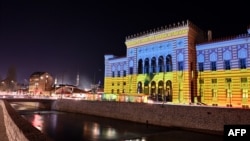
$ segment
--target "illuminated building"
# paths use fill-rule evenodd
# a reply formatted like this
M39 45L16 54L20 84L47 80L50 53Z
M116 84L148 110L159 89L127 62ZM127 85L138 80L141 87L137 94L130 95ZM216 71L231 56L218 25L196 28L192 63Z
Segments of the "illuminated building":
M104 93L109 94L115 94L119 95L124 93L129 95L140 94L145 94L154 97L163 97L165 101L176 103L188 104L193 103L202 103L210 105L220 105L224 106L229 105L237 106L249 105L248 96L248 83L250 80L248 67L250 67L249 62L250 41L249 34L247 35L216 42L211 40L211 32L206 33L189 21L180 23L174 24L127 37L125 42L127 49L127 55L124 57L117 57L113 55L105 55L105 72Z
M52 87L53 83L53 79L51 75L49 73L45 72L33 72L35 73L31 74L29 82L29 93L32 94L38 95L39 94L46 95L50 95L50 91Z
M211 41L207 43L197 44L196 48L197 58L197 63L198 77L197 81L198 85L198 91L197 96L201 102L216 106L218 105L232 107L244 107L248 108L250 104L249 98L249 93L250 69L250 31L248 28L248 34L231 37L222 41Z

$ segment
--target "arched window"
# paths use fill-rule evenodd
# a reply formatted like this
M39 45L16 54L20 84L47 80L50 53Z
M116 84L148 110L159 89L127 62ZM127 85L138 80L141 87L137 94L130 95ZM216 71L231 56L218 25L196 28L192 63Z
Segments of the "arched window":
M201 72L205 71L204 70L204 55L203 54L199 54L198 57L198 70Z
M138 82L137 91L138 93L142 93L142 82Z
M138 74L142 74L143 72L143 63L142 59L139 59L138 64Z
M149 72L149 60L150 59L146 58L144 64L144 71L147 75Z
M247 65L246 61L247 59L246 60L247 56L247 50L245 48L241 48L238 52L239 64L239 68L242 69L246 69Z
M217 69L216 63L217 59L217 54L214 52L210 54L210 58L211 68L212 71L216 71Z
M230 61L232 58L231 51L228 50L223 53L224 65L224 69L226 70L230 70L231 68L231 61Z
M166 60L166 72L171 72L172 70L172 59L171 55L167 55Z

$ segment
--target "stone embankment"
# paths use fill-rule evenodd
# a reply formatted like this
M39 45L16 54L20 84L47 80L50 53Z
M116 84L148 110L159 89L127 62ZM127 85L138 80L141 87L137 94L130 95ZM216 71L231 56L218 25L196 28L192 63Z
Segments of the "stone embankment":
M3 130L3 133L0 133L5 137L3 141L45 141L51 141L51 139L49 138L44 134L36 128L29 123L28 121L23 118L13 109L9 103L3 100L0 100L0 106L2 109L3 116L2 114L1 117L2 119L3 117L3 122L5 126L6 127L1 127L1 130ZM7 137L9 139L6 139L6 135Z
M224 125L235 124L250 124L250 109L229 108L202 106L183 105L161 104L134 103L126 102L97 101L87 101L64 99L55 101L51 106L51 109L60 111L78 113L93 115L136 122L155 125L177 128L187 129L202 132L207 132L215 134L223 134ZM0 112L2 112L1 119L2 118L1 122L5 125L0 125L0 129L1 133L0 136L3 141L52 141L47 136L41 133L38 129L34 127L26 120L21 117L11 106L8 102L0 100Z
M112 118L150 124L170 127L174 127L205 132L220 134L223 134L224 125L233 124L250 124L250 109L226 108L219 107L201 106L184 105L158 104L136 103L121 102L99 101L83 101L69 100L63 99L54 102L52 106L52 110L56 110L68 112L80 113L93 115Z

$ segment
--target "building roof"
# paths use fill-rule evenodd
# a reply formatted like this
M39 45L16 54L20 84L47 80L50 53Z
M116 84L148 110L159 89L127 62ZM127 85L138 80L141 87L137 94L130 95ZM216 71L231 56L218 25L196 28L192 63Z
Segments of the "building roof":
M33 73L32 73L30 77L36 76L40 76L46 73L47 72L35 72Z

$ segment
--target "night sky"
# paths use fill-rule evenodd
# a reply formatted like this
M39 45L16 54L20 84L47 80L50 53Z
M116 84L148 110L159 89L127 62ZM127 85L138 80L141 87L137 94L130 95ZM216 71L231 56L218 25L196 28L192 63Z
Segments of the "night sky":
M6 2L1 2L0 13L0 77L4 79L10 66L15 66L17 74L17 80L21 83L30 76L33 72L40 71L45 71L58 78L59 83L75 84L77 72L80 74L80 87L88 87L94 80L95 73L95 81L100 81L103 85L104 67L104 54L113 54L117 56L126 56L125 38L130 35L167 25L188 20L189 20L205 31L212 30L213 34L213 38L218 38L247 33L247 27L250 23L249 7L246 1L235 3L228 2L221 4L215 4L210 1L203 1L200 3L194 3L190 1L185 3L178 1L172 2L164 1L160 2L156 0L150 2L144 1L93 1L89 2L77 1L32 0L33 1L19 0L15 1L9 0ZM63 77L64 82L60 80Z

